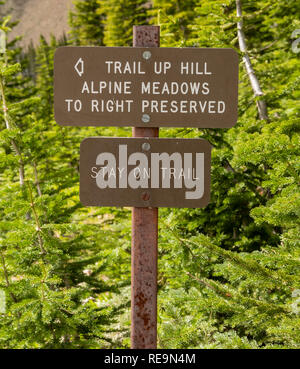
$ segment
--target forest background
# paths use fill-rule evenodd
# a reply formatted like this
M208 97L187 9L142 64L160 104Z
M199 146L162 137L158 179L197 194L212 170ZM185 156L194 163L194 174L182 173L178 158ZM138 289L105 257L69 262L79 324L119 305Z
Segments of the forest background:
M70 32L60 39L51 38L49 42L41 35L39 44L21 49L20 44L21 37L14 38L0 54L0 90L1 102L0 125L0 348L128 348L130 321L130 208L84 208L79 201L79 144L87 136L131 136L131 128L76 128L57 126L53 116L53 56L57 46L68 45L132 46L132 25L155 24L161 26L161 47L232 47L240 54L239 117L237 125L230 129L160 129L160 137L205 138L213 145L211 201L205 209L159 209L158 348L300 348L299 219L300 200L299 189L299 83L299 67L300 2L295 0L185 0L91 0L75 2L69 16ZM8 14L1 14L1 30L9 34L15 25Z

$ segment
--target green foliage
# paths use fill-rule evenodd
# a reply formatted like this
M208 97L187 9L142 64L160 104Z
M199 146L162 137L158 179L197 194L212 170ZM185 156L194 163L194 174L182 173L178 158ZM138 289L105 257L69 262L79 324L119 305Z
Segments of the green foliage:
M110 305L102 303L107 299L106 295L118 292L119 288L128 284L128 250L127 221L114 212L112 219L120 219L115 226L100 210L91 217L81 206L78 199L78 154L81 137L77 137L57 126L53 119L52 109L53 53L57 43L53 38L49 46L43 37L36 58L36 84L29 87L22 77L20 64L14 62L16 54L9 49L0 61L0 93L3 106L0 139L1 144L0 159L0 212L1 216L0 231L0 289L6 293L6 311L0 314L0 348L71 348L114 347L120 344L109 339L109 332L117 330L110 327L126 304ZM122 338L124 329L118 328L118 333ZM37 92L28 98L28 90Z
M161 347L242 348L298 348L300 343L299 319L296 295L299 288L299 106L299 61L291 49L290 34L300 23L294 18L300 7L293 2L262 1L258 2L242 1L244 13L244 29L253 65L263 89L268 108L269 121L260 121L257 113L256 102L248 77L242 64L240 70L239 109L239 120L237 126L229 130L220 132L188 130L172 131L183 137L204 137L214 144L212 163L212 202L205 209L161 211L166 220L161 228L161 260L160 341ZM194 17L188 25L190 36L187 41L176 25L176 13L162 24L163 46L233 47L238 50L236 28L235 1L202 1L196 3ZM161 1L161 12L167 12L173 2ZM181 41L175 41L181 33Z
M70 34L70 40L72 44L76 45L99 46L103 45L103 39L104 17L99 14L99 0L87 0L85 1L74 1L74 11L71 11L69 15L69 21L71 29Z
M194 10L197 0L177 1L153 0L153 10L149 10L149 14L153 16L153 22L161 27L161 46L176 47L174 46L183 47L188 40L190 35L190 26L195 17L195 12Z
M255 2L243 0L243 25L251 62L263 91L268 110L268 120L260 120L257 108L257 101L241 58L239 93L239 121L232 129L161 129L161 137L203 137L213 144L211 202L205 209L160 209L158 324L160 348L300 348L299 315L299 208L299 56L291 51L291 33L299 27L300 3L292 1L260 0ZM0 348L70 348L129 347L130 209L102 208L83 208L79 202L78 173L79 145L83 138L96 135L117 136L130 136L130 128L61 128L53 120L53 54L59 43L53 38L49 43L42 37L40 45L22 58L16 40L10 43L7 54L0 61L0 86L2 102L0 144L0 287L6 294L6 313L0 313ZM237 34L236 0L217 1L203 0L176 1L172 0L134 1L97 0L91 1L76 1L70 20L71 31L68 43L79 45L130 46L132 41L132 26L150 23L161 25L161 45L165 47L233 47L240 53ZM9 18L5 18L2 29L9 31Z
M141 0L98 0L99 6L99 14L105 16L104 37L104 42L105 46L132 46L132 27L135 25L140 25L147 24L146 14L146 5L149 1Z
M200 235L185 239L179 238L176 229L168 227L169 230L160 242L165 253L161 261L160 269L164 271L163 275L169 282L160 294L160 338L162 347L175 348L273 348L282 345L287 348L297 348L299 344L299 332L297 328L299 321L298 310L294 309L292 291L296 290L299 285L299 249L291 248L287 251L283 246L276 251L271 247L251 253L234 253L223 249L212 243L208 237ZM179 273L181 277L179 281L176 277Z

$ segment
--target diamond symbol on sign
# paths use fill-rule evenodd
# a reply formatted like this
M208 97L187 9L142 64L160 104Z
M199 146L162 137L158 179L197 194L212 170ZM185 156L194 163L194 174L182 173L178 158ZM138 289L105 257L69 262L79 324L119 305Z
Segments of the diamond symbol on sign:
M74 67L76 71L80 77L83 75L84 71L84 62L82 58L80 58L75 65L75 67Z

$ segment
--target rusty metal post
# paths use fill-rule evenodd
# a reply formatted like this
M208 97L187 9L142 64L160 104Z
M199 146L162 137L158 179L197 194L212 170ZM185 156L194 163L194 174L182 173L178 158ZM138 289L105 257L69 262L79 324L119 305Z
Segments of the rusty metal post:
M131 272L131 349L155 349L157 346L157 269L158 227L158 208L133 208L132 213L132 237ZM160 26L134 26L133 31L133 47L159 47L160 39ZM132 129L133 137L159 137L159 128L138 127Z

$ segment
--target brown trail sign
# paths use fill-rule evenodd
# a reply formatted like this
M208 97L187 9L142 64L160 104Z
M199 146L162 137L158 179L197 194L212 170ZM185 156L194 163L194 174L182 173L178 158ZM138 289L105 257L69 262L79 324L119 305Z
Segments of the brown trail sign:
M90 206L123 206L146 207L187 207L197 208L205 206L209 203L210 187L210 156L211 146L207 141L200 139L168 139L146 138L98 138L86 138L81 144L80 157L80 198L83 205Z
M61 125L78 126L109 126L186 127L222 128L232 127L237 120L238 76L238 55L233 49L193 48L99 47L63 47L58 49L55 55L55 63L54 86L55 92L54 105L56 121Z

